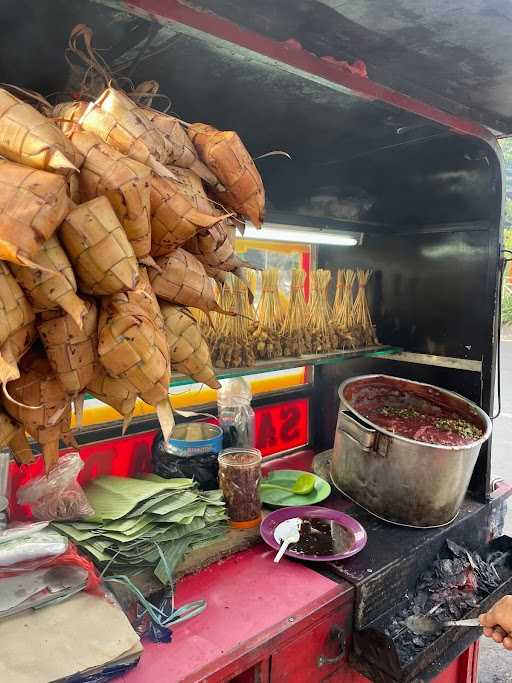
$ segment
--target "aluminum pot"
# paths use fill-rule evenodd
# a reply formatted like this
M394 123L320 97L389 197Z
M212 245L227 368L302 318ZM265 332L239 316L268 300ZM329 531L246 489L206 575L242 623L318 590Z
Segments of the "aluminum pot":
M466 493L481 446L490 437L492 426L489 416L474 403L455 393L430 385L383 375L365 375L346 380L339 388L340 406L331 466L331 480L341 492L371 513L389 522L407 526L425 528L448 525L457 515ZM477 424L484 433L479 440L463 446L446 446L419 442L387 431L371 422L356 411L351 405L359 392L373 386L384 386L434 403L455 412Z

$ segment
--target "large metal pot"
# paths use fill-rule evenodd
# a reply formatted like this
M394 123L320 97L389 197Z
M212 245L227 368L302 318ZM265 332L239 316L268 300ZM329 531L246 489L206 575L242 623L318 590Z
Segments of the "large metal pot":
M459 395L430 385L383 375L365 375L346 380L339 388L340 408L331 467L331 477L336 487L349 498L376 516L396 524L425 528L449 524L457 515L466 493L481 446L490 436L492 427L490 419L478 406ZM374 424L354 410L352 403L360 390L373 386L384 385L453 410L481 427L483 435L479 440L464 446L445 446L419 442L391 433Z

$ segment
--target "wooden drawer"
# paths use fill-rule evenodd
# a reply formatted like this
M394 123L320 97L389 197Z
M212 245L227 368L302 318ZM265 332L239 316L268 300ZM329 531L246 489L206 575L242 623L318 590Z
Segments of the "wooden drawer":
M351 604L344 604L330 612L276 652L271 658L270 677L270 683L314 683L323 681L340 668L349 671L349 667L346 663L347 655L347 643L352 618Z

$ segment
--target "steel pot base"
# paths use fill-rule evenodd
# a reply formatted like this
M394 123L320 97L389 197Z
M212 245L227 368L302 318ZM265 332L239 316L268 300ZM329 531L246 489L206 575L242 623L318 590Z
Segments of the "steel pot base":
M387 523L397 526L414 529L429 529L440 528L448 526L454 522L459 515L460 511L458 511L450 521L434 525L417 525L409 524L393 520L377 514L360 503L354 498L341 489L333 479L332 470L329 476L330 476L331 481L335 488L346 498L373 516Z

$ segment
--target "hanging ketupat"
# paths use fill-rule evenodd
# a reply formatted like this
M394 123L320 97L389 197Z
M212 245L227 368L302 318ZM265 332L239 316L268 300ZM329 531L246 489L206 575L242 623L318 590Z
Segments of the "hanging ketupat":
M79 190L82 202L102 196L107 198L124 229L138 260L143 261L149 256L151 249L150 196L150 182L151 172L148 167L119 152L105 142L96 134L78 130L70 135L71 141L84 157L84 161L78 179Z
M127 381L143 400L156 408L165 441L170 437L174 424L173 416L168 397L168 390L170 382L170 355L163 320L156 298L152 290L145 270L141 269L139 287L131 292L123 292L103 298L98 329L98 352L100 361L109 375Z
M106 197L100 197L81 204L70 212L61 227L59 233L63 245L76 273L81 291L94 295L109 295L120 291L133 289L138 281L139 273L133 249L113 209Z
M29 104L22 101L6 90L0 87L0 155L8 159L42 171L46 170L66 174L77 170L82 160L77 152L66 138L62 131L51 121Z
M34 267L33 259L46 241L50 238L66 216L70 208L66 181L63 177L0 159L0 259L24 266Z
M252 222L259 229L264 221L265 201L265 194L261 177L251 157L236 132L232 131L221 131L207 124L196 123L189 126L187 131L197 150L200 158L216 176L225 188L223 191L216 190L216 196L224 206L235 211Z
M207 343L203 337L198 323L186 307L175 305L162 301L160 305L168 341L172 369L188 376L198 383L203 383L215 390L221 387L215 376Z
M48 240L34 257L34 268L27 268L14 264L10 265L11 270L27 296L35 312L54 310L60 308L68 313L79 327L83 326L82 321L86 311L85 303L76 294L77 286L73 270L67 256L55 235ZM42 270L36 267L41 266Z
M35 349L22 359L20 366L21 376L8 384L3 399L3 405L9 415L22 424L27 432L41 445L45 464L47 473L59 458L59 440L63 439L68 445L77 446L70 431L71 408L69 399L42 350Z

